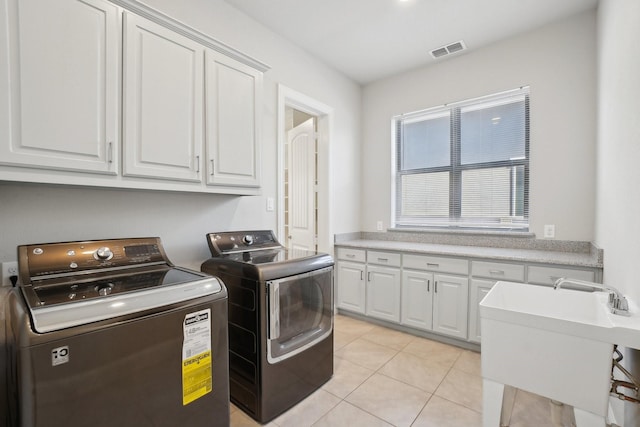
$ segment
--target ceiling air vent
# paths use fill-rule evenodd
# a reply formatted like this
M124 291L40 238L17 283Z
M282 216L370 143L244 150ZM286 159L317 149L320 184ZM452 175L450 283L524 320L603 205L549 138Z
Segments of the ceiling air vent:
M439 58L451 54L467 49L464 43L461 39L460 41L455 42L445 46L440 47L435 49L430 52L433 58Z

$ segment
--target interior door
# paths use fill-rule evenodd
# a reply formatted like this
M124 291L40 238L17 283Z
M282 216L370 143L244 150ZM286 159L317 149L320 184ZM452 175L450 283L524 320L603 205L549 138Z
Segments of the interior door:
M288 249L316 250L316 214L315 203L316 163L316 151L314 119L312 118L288 131L288 222L289 226Z

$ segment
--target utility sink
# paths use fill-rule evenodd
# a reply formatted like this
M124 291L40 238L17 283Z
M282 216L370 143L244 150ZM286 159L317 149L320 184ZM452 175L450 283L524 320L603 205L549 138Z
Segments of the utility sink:
M577 427L604 427L608 412L613 348L614 344L640 349L640 317L634 309L629 317L612 314L608 306L608 294L604 292L583 292L571 289L557 289L521 283L497 282L480 304L483 389L483 413L484 427L499 427L505 385L516 387L573 406Z

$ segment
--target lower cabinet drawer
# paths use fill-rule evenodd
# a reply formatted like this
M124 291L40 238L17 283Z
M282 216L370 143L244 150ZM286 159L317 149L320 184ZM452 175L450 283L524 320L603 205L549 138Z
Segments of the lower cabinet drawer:
M404 254L402 264L404 268L433 271L434 272L443 272L467 275L469 271L468 262L466 259L462 259L430 256Z
M524 282L525 272L525 266L520 264L515 264L481 261L471 261L471 275L475 277L480 277L489 278L497 280L502 280Z
M398 253L383 252L375 251L367 251L367 263L372 264L384 265L400 267L401 263L401 255Z
M337 250L337 258L350 261L361 262L365 262L366 258L366 250L339 247Z
M591 270L577 269L557 267L531 266L528 266L527 282L530 283L546 285L553 285L559 278L569 278L587 281L595 282L595 272Z

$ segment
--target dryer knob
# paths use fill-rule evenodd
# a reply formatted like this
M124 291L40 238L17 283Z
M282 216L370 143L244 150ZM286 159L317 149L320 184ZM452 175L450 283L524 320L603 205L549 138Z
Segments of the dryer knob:
M243 238L243 242L247 245L252 245L254 242L254 237L250 235L245 235Z
M108 260L112 258L113 256L113 252L107 247L99 247L94 254L95 259L100 260Z

